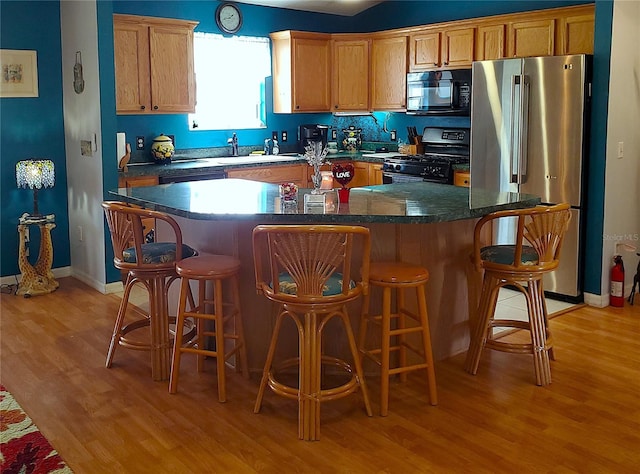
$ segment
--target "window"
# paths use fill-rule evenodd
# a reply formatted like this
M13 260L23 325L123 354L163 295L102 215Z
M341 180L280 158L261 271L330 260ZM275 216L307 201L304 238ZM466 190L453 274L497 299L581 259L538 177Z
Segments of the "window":
M217 130L259 128L266 128L265 78L271 75L271 59L268 38L235 36L231 38L216 34L195 32L194 37L194 65L196 76L196 110L194 114L189 114L189 130Z

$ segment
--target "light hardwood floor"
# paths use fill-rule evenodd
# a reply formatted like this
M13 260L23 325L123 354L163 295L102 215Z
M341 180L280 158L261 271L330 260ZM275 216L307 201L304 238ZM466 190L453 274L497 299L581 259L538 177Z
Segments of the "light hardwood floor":
M296 403L267 392L261 414L252 413L259 377L255 373L249 382L231 371L228 376L227 404L218 403L213 360L207 373L195 374L195 361L183 361L178 395L168 395L167 383L151 381L148 354L119 348L112 369L105 369L104 362L118 302L114 295L103 295L72 278L63 278L56 293L27 299L3 293L1 299L1 354L0 379L76 473L198 473L289 472L488 473L541 472L616 473L637 472L640 464L640 298L623 309L580 308L552 319L557 361L552 362L553 383L545 388L534 386L531 357L485 351L477 377L463 371L464 354L436 363L439 406L429 406L426 381L415 372L406 384L392 384L389 417L366 417L359 395L322 405L321 441L307 442L297 440ZM378 379L368 377L375 412L378 407Z

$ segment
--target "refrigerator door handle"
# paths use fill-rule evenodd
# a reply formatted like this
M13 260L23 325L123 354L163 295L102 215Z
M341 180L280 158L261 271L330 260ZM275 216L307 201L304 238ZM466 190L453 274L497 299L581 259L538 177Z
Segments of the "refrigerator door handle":
M510 115L511 113L510 128L509 152L510 178L510 183L514 183L519 184L520 169L519 171L521 147L520 143L521 121L521 105L520 101L522 96L522 75L513 75L511 79L511 98L510 102L511 106Z
M518 154L519 158L518 171L518 184L526 183L528 170L528 128L529 106L529 96L530 84L529 77L525 75L521 75L520 100L520 116L518 120L520 129L519 130L519 150Z

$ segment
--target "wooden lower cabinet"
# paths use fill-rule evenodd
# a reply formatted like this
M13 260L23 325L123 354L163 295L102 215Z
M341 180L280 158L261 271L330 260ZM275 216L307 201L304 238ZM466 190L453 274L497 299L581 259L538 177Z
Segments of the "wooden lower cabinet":
M307 187L307 168L311 168L306 164L296 164L294 165L272 166L241 168L236 168L226 169L227 178L238 178L277 184L288 182L296 183L300 187Z
M159 184L159 180L158 176L152 175L147 176L129 177L119 177L118 182L118 186L121 188L125 188L149 186L154 186ZM155 219L149 218L142 220L146 242L153 242L155 239Z
M382 184L382 163L376 163L347 160L335 160L331 161L332 165L337 164L344 166L350 163L354 168L354 175L352 181L346 186L352 188L359 187ZM311 178L313 172L313 168L309 166L308 175L308 187L312 187L313 185ZM334 188L342 187L338 182L334 180ZM330 166L323 166L322 171L329 170Z
M470 186L470 171L465 171L459 170L454 172L454 183L453 183L455 186L468 187Z
M383 184L383 163L369 163L369 185L379 185Z

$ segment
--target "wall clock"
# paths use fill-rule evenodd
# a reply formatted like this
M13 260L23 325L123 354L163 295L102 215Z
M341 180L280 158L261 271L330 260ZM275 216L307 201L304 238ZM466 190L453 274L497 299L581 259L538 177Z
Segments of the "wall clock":
M216 8L215 19L218 26L223 32L231 34L238 32L242 25L242 15L239 9L235 4L229 3L223 3Z

